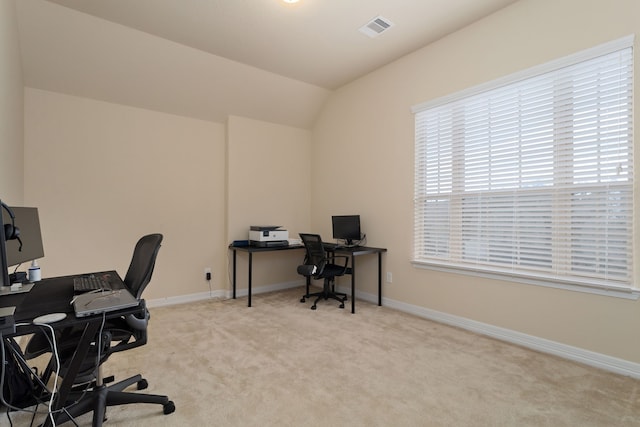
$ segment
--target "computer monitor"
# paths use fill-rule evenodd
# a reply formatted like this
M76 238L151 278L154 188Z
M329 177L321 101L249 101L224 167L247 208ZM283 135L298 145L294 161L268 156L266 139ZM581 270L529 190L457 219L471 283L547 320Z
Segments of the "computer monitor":
M4 232L4 227L0 227L0 267L1 271L0 280L0 286L9 286L11 285L8 273L8 268L6 254L6 250ZM0 209L4 210L4 208L0 208ZM2 204L1 200L0 204Z
M344 240L347 245L353 245L355 241L361 240L360 219L360 215L340 215L338 216L332 216L333 238L339 240Z
M20 229L19 239L6 240L5 246L6 250L6 259L8 267L15 266L37 259L44 258L44 253L38 211L36 207L9 207L13 212L15 217L13 223L6 209L3 212L3 224L10 224Z

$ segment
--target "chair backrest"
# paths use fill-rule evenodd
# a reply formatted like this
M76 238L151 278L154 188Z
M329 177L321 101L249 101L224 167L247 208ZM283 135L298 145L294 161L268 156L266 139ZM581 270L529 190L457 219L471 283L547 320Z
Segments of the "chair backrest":
M327 262L326 253L322 242L321 235L313 234L299 233L300 237L306 249L306 254L304 263L308 265L315 265L317 269L313 276L321 275Z
M145 305L145 314L141 317L130 314L118 319L112 319L107 323L104 340L106 348L102 350L102 356L98 368L114 353L145 345L147 341L147 326L150 315ZM123 281L132 294L140 301L144 290L151 280L156 260L163 238L162 234L156 233L143 236L136 244L128 270ZM111 341L118 342L111 346ZM132 342L131 338L135 338Z
M143 291L151 279L155 264L155 261L163 238L162 234L157 233L147 235L140 238L135 247L129 267L123 281L133 295L138 299L140 299Z

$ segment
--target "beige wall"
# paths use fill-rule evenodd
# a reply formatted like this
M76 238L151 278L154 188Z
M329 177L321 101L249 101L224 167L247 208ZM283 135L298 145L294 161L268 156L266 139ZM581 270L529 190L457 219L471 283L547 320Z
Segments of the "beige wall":
M586 1L582 0L523 0L495 14L360 79L333 94L316 123L313 136L312 225L317 229L329 233L328 217L335 212L360 213L369 244L388 247L384 269L393 273L393 284L384 284L383 295L397 301L481 322L635 362L640 362L640 342L637 335L640 322L640 302L508 282L485 279L414 268L410 263L412 247L413 154L414 140L411 106L513 73L520 70L640 31L640 3L635 0ZM320 170L331 171L335 178L331 180ZM640 68L636 54L636 70Z
M0 199L9 204L21 204L23 199L23 87L18 34L15 16L15 6L13 0L0 0L0 154Z
M206 292L210 289L204 278L204 267L213 268L212 288L217 289L226 287L224 208L225 154L225 125L27 88L25 92L25 193L39 208L46 257L41 262L44 277L115 268L124 276L137 238L147 233L160 232L165 237L156 266L153 284L145 293L145 298L152 299Z
M240 239L247 239L249 225L281 225L293 235L308 229L310 218L310 149L311 133L307 130L239 117L231 116L228 120L228 133L227 137L228 195L227 205L229 240Z
M311 132L307 130L233 116L228 119L227 151L228 188L227 199L228 241L247 239L250 225L279 225L288 231L290 237L298 238L298 233L309 231L311 194L310 189L311 173L310 168ZM301 280L295 271L302 258L302 251L289 251L281 254L259 254L254 257L253 285L257 286ZM247 254L238 253L238 289L246 288Z
M247 238L249 224L275 224L284 226L294 236L309 229L310 207L310 131L237 117L230 117L226 125L34 89L26 88L25 93L25 195L39 207L45 252L41 265L44 277L115 268L123 275L126 270L136 238L146 233L161 232L165 237L154 275L154 285L144 294L148 300L195 295L210 291L204 279L204 267L213 269L212 290L230 290L228 245L231 240ZM256 257L254 264L255 286L293 282L301 279L294 271L303 254L293 251L284 257L272 256ZM246 256L238 256L238 289L246 288Z

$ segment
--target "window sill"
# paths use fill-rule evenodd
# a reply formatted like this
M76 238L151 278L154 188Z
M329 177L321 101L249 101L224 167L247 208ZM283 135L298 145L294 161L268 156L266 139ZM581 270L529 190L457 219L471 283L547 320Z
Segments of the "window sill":
M417 268L471 276L491 279L553 288L571 291L587 293L611 297L635 300L640 299L640 289L636 288L628 288L609 285L570 282L550 277L531 275L520 275L513 273L485 270L471 267L469 268L438 263L433 263L421 261L412 261L413 266Z

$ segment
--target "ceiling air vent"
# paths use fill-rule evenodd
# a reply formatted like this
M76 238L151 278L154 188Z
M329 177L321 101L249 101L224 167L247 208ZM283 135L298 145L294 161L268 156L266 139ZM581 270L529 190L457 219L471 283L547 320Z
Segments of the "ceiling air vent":
M378 16L360 28L359 31L372 38L374 38L378 36L390 28L394 25L391 21L381 16Z

